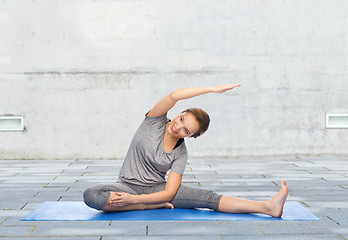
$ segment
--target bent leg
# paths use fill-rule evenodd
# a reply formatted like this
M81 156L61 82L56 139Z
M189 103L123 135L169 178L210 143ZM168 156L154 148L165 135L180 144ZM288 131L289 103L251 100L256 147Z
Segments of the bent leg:
M121 211L140 210L152 209L165 208L174 208L172 204L168 203L156 204L133 204L122 207L114 206L109 204L110 201L118 196L118 195L115 194L115 192L111 192L108 202L106 204L103 209L105 211L113 211L113 212L117 211Z
M121 183L117 183L113 184L100 184L94 185L86 189L83 194L85 204L90 207L98 210L111 211L118 211L141 210L145 209L168 208L173 208L173 205L169 203L157 204L134 204L123 207L119 207L110 205L109 203L113 198L117 197L115 192L126 192L131 194L138 195L138 193L133 189L125 184Z
M86 189L83 194L85 204L90 207L99 210L103 210L104 206L107 204L109 199L112 192L126 192L132 194L137 194L133 189L124 184L120 183L116 183L114 184L100 184L94 185Z

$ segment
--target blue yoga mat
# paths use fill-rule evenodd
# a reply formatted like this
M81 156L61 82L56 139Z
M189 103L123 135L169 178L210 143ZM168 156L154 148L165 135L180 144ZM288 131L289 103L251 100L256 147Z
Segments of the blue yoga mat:
M261 221L265 220L270 221L308 221L319 220L318 218L297 202L291 201L285 203L283 214L282 218L276 218L261 214L233 214L217 212L208 210L186 209L165 209L143 210L120 212L105 212L92 209L87 206L82 202L45 202L21 220L22 221L111 221L143 221L182 220L209 220L213 221L220 220L249 221Z

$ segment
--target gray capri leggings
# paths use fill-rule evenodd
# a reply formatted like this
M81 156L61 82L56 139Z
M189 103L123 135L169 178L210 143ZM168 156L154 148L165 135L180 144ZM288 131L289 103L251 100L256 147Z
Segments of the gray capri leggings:
M151 186L142 186L124 183L115 183L113 184L100 184L94 185L86 189L83 194L85 204L92 208L99 210L102 210L110 197L111 192L126 192L135 195L148 194L157 192L161 191L165 189L166 183L162 183L157 185ZM212 191L196 188L189 187L181 184L172 202L175 208L209 208L218 211L219 202L222 195L220 195Z

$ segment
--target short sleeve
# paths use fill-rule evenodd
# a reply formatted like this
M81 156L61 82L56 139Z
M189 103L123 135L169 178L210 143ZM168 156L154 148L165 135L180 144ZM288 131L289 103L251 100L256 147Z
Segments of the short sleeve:
M150 112L147 112L145 115L144 123L147 125L159 128L163 127L163 126L167 121L168 120L167 117L167 113L163 114L162 116L154 117L149 117L146 115Z
M188 155L187 150L185 145L183 145L182 149L178 156L173 162L171 167L171 171L173 171L182 175L183 175L186 167Z

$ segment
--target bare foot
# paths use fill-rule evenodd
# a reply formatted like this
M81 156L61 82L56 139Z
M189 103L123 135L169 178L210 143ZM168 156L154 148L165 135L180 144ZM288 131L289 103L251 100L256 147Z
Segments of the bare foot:
M163 203L163 208L167 208L174 209L174 205L170 203Z
M146 205L146 209L154 209L163 208L167 208L174 209L174 205L168 202L166 203L154 204L150 204Z
M285 203L286 199L288 195L288 188L284 179L281 182L281 189L274 197L267 201L268 214L274 217L281 217L283 212L283 207Z

